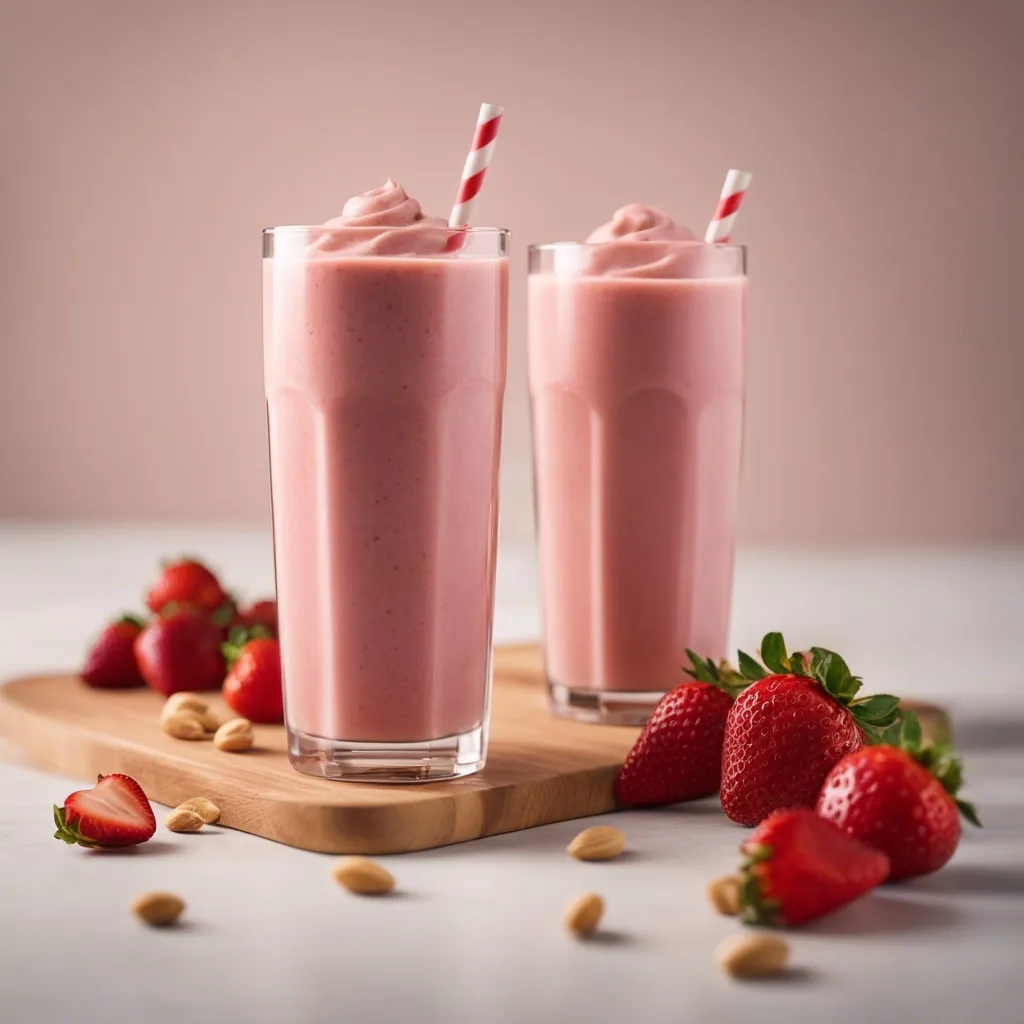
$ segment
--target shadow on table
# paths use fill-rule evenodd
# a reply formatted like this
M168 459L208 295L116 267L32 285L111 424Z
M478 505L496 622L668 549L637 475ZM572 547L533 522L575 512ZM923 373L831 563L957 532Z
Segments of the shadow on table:
M953 863L935 874L910 882L913 891L932 894L989 894L1010 897L1024 897L1024 865L961 865Z
M86 851L89 856L99 858L144 857L156 857L183 852L185 846L155 839L142 844L126 847L104 848L91 848Z
M915 900L909 895L890 894L883 890L876 891L831 916L814 923L808 930L816 934L839 936L878 936L947 930L960 926L965 916L962 911L945 903L940 904L930 900Z

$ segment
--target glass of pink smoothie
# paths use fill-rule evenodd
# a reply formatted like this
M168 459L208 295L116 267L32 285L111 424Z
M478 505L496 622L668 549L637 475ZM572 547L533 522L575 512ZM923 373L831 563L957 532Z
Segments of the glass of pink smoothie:
M631 205L591 235L587 242L534 246L529 252L528 337L537 515L546 669L551 706L556 713L588 722L642 724L663 694L683 680L688 648L715 659L724 656L729 622L744 404L747 282L743 247L705 244L657 210Z
M490 228L449 229L443 220L427 217L398 184L391 182L346 204L342 216L319 227L278 227L264 232L264 370L269 430L275 556L286 719L291 762L299 771L335 779L381 782L433 781L478 771L486 756L498 496L498 463L506 366L508 232Z

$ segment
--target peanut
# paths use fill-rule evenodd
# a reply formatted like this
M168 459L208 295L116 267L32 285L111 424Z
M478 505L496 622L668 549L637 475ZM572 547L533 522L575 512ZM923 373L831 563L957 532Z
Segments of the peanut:
M185 907L184 902L177 896L168 892L147 892L138 896L130 906L131 912L144 922L152 926L163 927L173 925L179 918Z
M204 820L195 810L185 807L178 807L171 811L164 820L164 826L171 831L181 833L196 832L203 828Z
M225 721L216 712L209 710L196 714L204 729L208 733L215 733Z
M586 861L598 861L611 859L621 854L626 845L626 837L619 829L609 826L594 826L586 829L579 833L567 846L567 852L576 859Z
M709 901L717 912L726 916L736 916L740 911L739 888L739 880L731 875L712 880L706 890Z
M563 915L563 923L567 930L577 936L586 936L593 932L599 924L604 912L604 901L600 896L594 893L586 893L577 897L568 904Z
M391 892L394 887L394 878L387 870L365 857L346 857L339 861L332 870L333 879L350 892L362 895L381 895Z
M189 799L181 803L175 810L191 810L200 817L205 824L214 824L220 819L221 809L206 797L198 796Z
M783 973L786 967L789 951L787 943L778 936L759 933L733 936L723 941L718 947L715 954L718 964L724 972L734 977L764 977Z
M177 711L161 719L161 727L163 732L173 737L184 740L200 740L205 738L206 732L198 717L194 713L183 711Z
M254 734L251 722L243 718L236 718L221 725L216 731L213 741L215 746L220 750L227 752L243 752L249 750L254 744Z
M162 708L161 717L167 717L177 712L185 711L194 713L197 717L208 710L208 703L193 692L182 691L175 693L168 697Z

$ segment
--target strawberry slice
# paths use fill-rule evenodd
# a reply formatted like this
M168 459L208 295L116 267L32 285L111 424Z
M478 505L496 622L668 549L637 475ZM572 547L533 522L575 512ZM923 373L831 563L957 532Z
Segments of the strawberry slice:
M54 837L70 845L78 844L87 847L121 847L137 845L150 839L156 831L156 820L149 802L139 784L127 775L114 773L106 776L100 775L95 788L73 792L67 797L62 808L54 805L54 820L57 827Z

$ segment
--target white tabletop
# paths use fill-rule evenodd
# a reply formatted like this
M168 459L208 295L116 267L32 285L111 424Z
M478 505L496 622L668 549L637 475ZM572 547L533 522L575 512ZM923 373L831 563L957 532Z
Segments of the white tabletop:
M608 864L580 864L565 855L564 845L583 825L570 822L439 850L386 859L400 892L382 901L350 897L331 882L329 858L219 828L184 837L164 831L137 853L89 852L53 841L50 807L82 782L30 768L10 746L0 749L0 1020L5 1024L92 1022L433 1022L483 1024L594 1022L858 1021L1001 1022L1021 1020L1024 979L1019 963L1024 924L1024 695L1016 648L1024 622L1024 551L742 551L738 567L733 637L751 648L767 629L782 628L792 644L839 648L870 688L939 699L952 708L967 766L967 794L976 800L986 829L968 833L952 864L933 877L882 891L790 937L796 971L785 982L729 983L712 964L715 944L740 926L711 912L702 896L707 879L732 869L743 832L724 819L713 800L672 808L607 816L629 836L630 854ZM270 538L256 529L17 527L0 525L0 676L75 666L90 635L109 613L134 605L158 555L198 552L214 563L233 586L254 596L271 589ZM532 638L538 631L532 560L526 553L502 551L497 620L498 641ZM171 889L188 901L187 926L163 933L143 928L126 911L131 898L146 889ZM590 889L607 899L606 929L599 941L571 942L560 929L561 906L574 895Z

